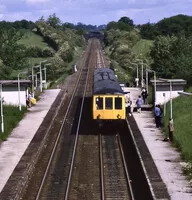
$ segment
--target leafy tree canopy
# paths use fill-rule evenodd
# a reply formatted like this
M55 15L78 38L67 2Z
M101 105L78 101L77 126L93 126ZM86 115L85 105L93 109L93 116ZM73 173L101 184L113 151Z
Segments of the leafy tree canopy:
M56 28L61 25L61 20L57 17L55 13L51 15L50 14L47 20L47 23L54 28Z
M4 78L8 78L13 70L16 70L24 68L28 64L27 62L25 50L25 47L17 42L17 41L21 39L22 35L21 33L12 28L13 29L5 30L1 30L0 33L0 52L1 68L3 76Z
M134 27L133 20L132 20L128 17L122 17L118 22L112 21L107 24L107 30L114 29L116 30L117 29L124 31L129 31L133 29Z
M153 60L152 68L157 72L159 77L166 78L180 78L185 79L188 81L188 85L192 83L191 79L192 73L191 62L192 64L192 37L187 38L183 36L182 37L170 36L158 36L154 42L154 44L151 50L151 56Z
M121 22L128 25L133 27L134 26L133 21L134 20L132 20L128 17L124 17L120 18L121 19L117 22Z
M147 39L154 39L156 36L163 35L167 36L168 35L182 36L183 35L187 37L191 36L192 30L192 16L182 15L177 15L169 18L165 18L155 24L151 24L149 23L141 25L139 27L141 31L142 38Z

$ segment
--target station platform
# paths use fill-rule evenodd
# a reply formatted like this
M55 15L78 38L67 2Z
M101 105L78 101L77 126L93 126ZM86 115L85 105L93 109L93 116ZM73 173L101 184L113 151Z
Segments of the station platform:
M183 162L182 162L180 154L176 148L175 148L171 142L164 142L165 135L160 128L156 128L155 119L154 119L152 107L148 105L142 105L141 113L138 113L136 107L136 101L138 96L141 95L141 90L138 88L126 88L125 90L130 92L130 97L132 101L133 110L134 110L132 114L140 131L142 136L151 155L160 175L162 180L165 184L169 194L171 200L182 200L180 199L191 200L192 198L192 188L186 177L182 171L182 166Z
M192 198L192 190L186 178L182 172L182 163L180 155L170 142L163 142L164 136L161 129L156 129L154 118L151 110L146 110L146 108L150 108L150 106L146 105L142 109L141 113L133 112L133 116L142 135L149 150L156 165L160 175L167 188L169 194L172 200L182 200L180 199L191 200ZM29 144L42 122L54 101L59 93L59 89L55 90L47 90L41 95L40 99L35 106L33 106L16 128L12 132L8 139L0 144L0 193L3 189L3 188L8 180L17 164L27 148ZM136 100L140 93L140 89L136 88L126 88L130 93L131 100L133 105L136 105Z
M22 119L18 125L12 132L5 142L4 140L0 145L0 193L11 175L13 171L16 166L27 148L44 119L46 115L57 96L60 91L60 89L55 89L53 90L48 90L44 91L40 97L40 99L35 106L33 106L27 110L30 111L26 113L24 119Z

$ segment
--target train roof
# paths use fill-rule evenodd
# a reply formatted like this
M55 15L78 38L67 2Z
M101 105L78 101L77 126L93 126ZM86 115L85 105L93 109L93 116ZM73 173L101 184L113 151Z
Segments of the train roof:
M114 71L109 68L99 68L95 70L94 75L94 82L93 93L96 94L123 94L123 91L114 73Z

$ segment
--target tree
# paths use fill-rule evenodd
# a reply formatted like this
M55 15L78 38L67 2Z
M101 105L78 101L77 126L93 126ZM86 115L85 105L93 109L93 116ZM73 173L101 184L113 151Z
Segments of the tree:
M119 21L117 22L121 22L128 25L132 27L134 26L133 21L134 20L132 20L128 17L121 17Z
M191 66L192 60L192 37L188 38L184 37L185 36L180 37L172 36L158 36L154 42L154 44L151 50L151 54L153 61L152 67L157 73L159 77L168 78L180 78L188 80L188 84L191 84L192 82L190 77L192 76L192 70Z
M0 31L0 58L2 61L1 67L4 72L2 73L7 75L7 77L9 77L13 69L16 70L24 68L28 64L26 56L25 47L22 45L18 44L17 40L21 39L22 35L21 33L12 28L12 29Z
M56 28L61 25L61 20L57 17L55 13L52 15L51 14L47 20L47 23L54 28Z
M182 35L189 36L191 35L192 27L192 18L191 16L181 15L177 15L169 18L165 18L157 23L156 26L158 29L161 35Z
M155 24L154 24L146 23L148 24L144 24L140 26L140 33L143 39L148 39L152 40L156 38L156 36L160 35L159 34L158 30Z
M115 29L113 30L118 29L118 23L114 21L112 21L107 24L107 28L106 29L108 30L113 29Z

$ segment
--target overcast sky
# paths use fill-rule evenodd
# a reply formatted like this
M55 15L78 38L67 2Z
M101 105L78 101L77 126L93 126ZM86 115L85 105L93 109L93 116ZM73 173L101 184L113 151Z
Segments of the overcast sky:
M192 16L192 0L0 0L0 21L4 20L7 21L13 21L25 19L27 20L36 21L43 15L46 20L50 14L51 15L56 12L56 16L60 18L62 22L70 22L76 24L79 22L86 24L99 25L106 24L111 21L118 21L121 17L126 16L132 19L135 24L143 24L149 22L157 22L161 19L179 14L183 14L187 15Z

